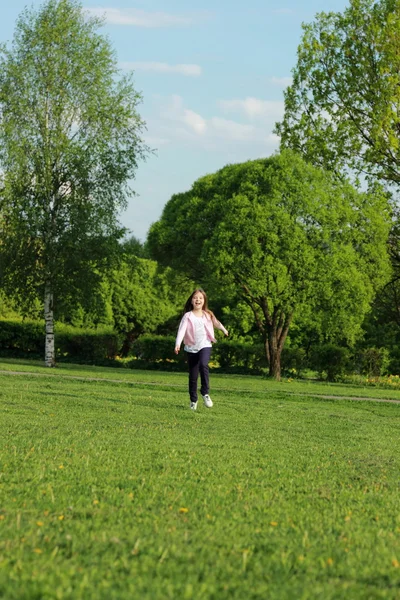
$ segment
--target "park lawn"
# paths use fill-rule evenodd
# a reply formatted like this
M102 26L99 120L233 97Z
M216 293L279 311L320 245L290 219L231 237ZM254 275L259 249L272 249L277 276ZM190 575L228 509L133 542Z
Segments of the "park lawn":
M261 376L244 376L215 373L211 371L213 390L230 393L236 391L244 391L248 394L261 392L266 393L281 392L308 396L312 395L380 399L391 399L400 401L400 389L392 389L383 387L368 385L334 383L315 380L307 380L288 378L283 378L280 382ZM60 363L55 370L44 366L44 361L0 358L0 372L15 372L41 374L54 378L65 377L93 378L138 384L150 384L187 389L187 374L180 372L162 372L150 370L141 370L122 368L93 366L67 363Z
M68 378L62 368L49 378L38 368L37 375L0 375L0 597L9 600L57 599L108 600L200 598L209 599L349 599L400 598L400 406L396 404L323 399L313 396L290 394L283 388L270 389L262 379L212 376L214 408L189 411L185 376L151 372L147 381L142 373L118 371L121 381L98 380L99 370L84 368L85 379Z

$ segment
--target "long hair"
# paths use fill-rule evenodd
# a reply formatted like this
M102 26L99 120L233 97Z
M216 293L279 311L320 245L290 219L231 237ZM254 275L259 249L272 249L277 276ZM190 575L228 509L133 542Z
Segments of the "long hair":
M203 311L212 318L215 318L214 314L208 307L208 300L206 292L201 288L196 288L192 293L186 302L184 309L184 313L189 312L193 309L192 300L195 294L199 292L203 295L204 299Z

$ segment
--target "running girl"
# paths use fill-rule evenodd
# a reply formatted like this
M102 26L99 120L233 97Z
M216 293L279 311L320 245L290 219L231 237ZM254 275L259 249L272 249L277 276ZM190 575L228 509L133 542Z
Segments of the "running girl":
M185 304L184 315L180 323L176 339L175 348L175 354L179 353L182 340L184 341L184 349L187 353L189 369L189 385L190 409L196 410L198 401L197 385L199 372L201 380L201 394L206 407L210 408L214 405L209 394L209 369L208 364L210 359L212 347L212 342L216 341L214 337L214 326L223 331L226 336L228 336L228 332L225 328L216 318L212 311L208 309L207 296L203 289L198 288L191 295Z

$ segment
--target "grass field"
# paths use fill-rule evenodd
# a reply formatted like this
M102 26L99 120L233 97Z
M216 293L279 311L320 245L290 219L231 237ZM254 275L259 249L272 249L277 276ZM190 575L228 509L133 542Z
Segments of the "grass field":
M185 374L126 371L66 365L50 373L37 363L0 361L0 597L9 600L80 599L84 600L173 599L367 599L400 597L400 404L323 398L317 395L400 399L399 391L293 382L279 384L258 378L212 375L213 410L200 406L196 414L189 410Z

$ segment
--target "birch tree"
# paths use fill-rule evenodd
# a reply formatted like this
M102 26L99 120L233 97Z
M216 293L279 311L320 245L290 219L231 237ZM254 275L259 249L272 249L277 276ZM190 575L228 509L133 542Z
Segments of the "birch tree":
M122 232L117 216L132 193L128 182L134 177L138 161L147 151L140 136L144 126L136 108L141 99L130 77L122 77L118 69L115 53L106 37L99 32L101 20L85 15L80 4L74 0L49 0L37 10L25 9L17 20L14 37L10 47L2 46L0 54L0 259L2 287L11 295L24 299L38 295L42 298L46 328L46 365L55 365L54 342L54 312L60 299L86 297L100 279L99 270L113 251Z

